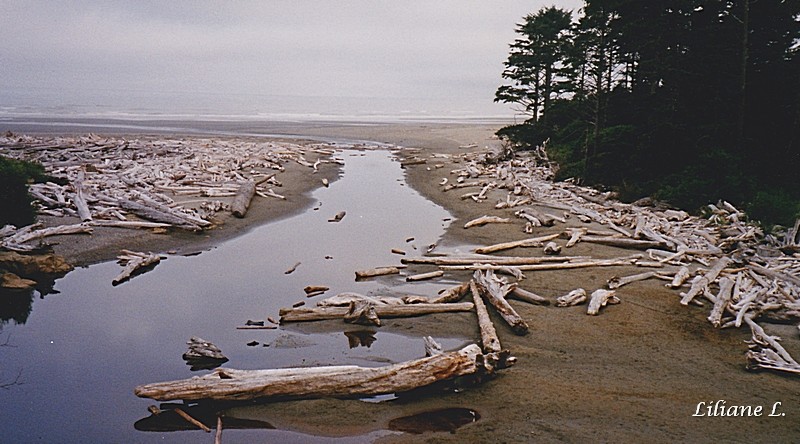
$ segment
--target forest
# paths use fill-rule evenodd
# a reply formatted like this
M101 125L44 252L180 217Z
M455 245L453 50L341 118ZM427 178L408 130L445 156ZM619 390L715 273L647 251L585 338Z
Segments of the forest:
M751 218L767 225L791 223L800 215L800 41L800 1L792 0L587 0L578 12L551 6L525 16L516 28L517 38L512 42L495 100L512 104L526 119L497 132L521 150L545 144L550 158L559 164L558 179L574 178L582 183L616 191L622 201L631 201L647 195L693 212L722 198L746 209Z

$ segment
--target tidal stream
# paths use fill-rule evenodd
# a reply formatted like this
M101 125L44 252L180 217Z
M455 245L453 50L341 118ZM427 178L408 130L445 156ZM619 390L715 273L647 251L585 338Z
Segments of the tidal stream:
M312 194L316 204L298 216L263 225L194 257L170 256L152 270L116 287L110 284L122 267L111 261L75 270L55 283L55 293L42 296L35 292L30 313L7 313L15 308L0 302L3 322L0 328L0 370L0 384L17 381L0 391L0 442L192 442L212 439L200 431L158 432L136 430L134 423L149 415L146 406L157 403L135 397L132 388L143 383L181 379L204 373L191 371L181 356L190 337L198 336L216 344L230 360L223 366L246 369L348 364L376 366L423 356L422 332L393 333L377 330L369 344L351 348L352 339L341 331L309 334L287 326L274 330L236 330L248 320L278 319L278 310L304 299L308 305L339 292L434 294L449 283L406 283L400 278L355 282L354 270L400 263L392 248L404 249L410 254L419 254L440 238L449 223L450 214L405 185L401 167L388 150L361 151L345 150L336 153L345 161L342 178ZM324 438L278 430L226 430L226 441L299 442ZM302 289L309 284L331 287L323 296L307 299ZM447 350L462 346L470 338L456 336L438 339ZM327 221L343 210L347 215L338 223ZM284 273L299 261L295 272Z

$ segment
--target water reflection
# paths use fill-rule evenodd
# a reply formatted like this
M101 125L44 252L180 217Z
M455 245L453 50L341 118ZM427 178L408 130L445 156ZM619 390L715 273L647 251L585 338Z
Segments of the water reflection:
M140 433L132 426L142 415L149 403L132 395L133 387L144 383L180 379L194 376L181 357L187 339L199 335L220 347L230 361L224 366L246 369L352 364L371 367L418 358L425 354L421 338L425 333L380 327L373 336L356 334L360 345L351 349L351 336L341 337L346 327L341 322L321 327L262 330L237 330L246 320L277 317L278 309L302 300L311 305L324 296L307 299L302 289L311 284L330 287L328 295L349 291L368 294L385 290L388 285L394 292L433 295L450 282L406 283L402 277L354 282L354 270L399 263L393 248L418 251L437 241L447 225L448 213L402 184L402 170L387 151L340 152L346 162L342 179L313 193L320 209L264 226L195 257L172 256L151 271L116 287L110 284L121 268L112 261L76 270L56 282L54 290L61 293L44 299L25 294L6 307L3 330L12 335L15 347L0 348L0 370L5 376L22 368L24 384L0 392L0 402L8 407L0 417L3 442L137 442L192 441L182 434ZM452 338L436 338L447 350L461 346L468 340L455 331ZM347 215L338 223L328 223L327 219L343 210ZM283 273L298 261L303 264L290 274ZM249 436L245 441L256 441L259 435ZM247 346L254 341L262 346Z

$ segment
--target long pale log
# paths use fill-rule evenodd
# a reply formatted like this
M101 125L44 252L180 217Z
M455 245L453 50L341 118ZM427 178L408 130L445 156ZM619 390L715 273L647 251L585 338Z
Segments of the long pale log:
M471 344L458 351L436 354L432 356L382 367L370 368L355 366L336 366L259 370L241 370L218 368L208 375L181 380L149 384L136 387L134 392L137 396L161 401L176 400L243 400L277 398L358 397L404 392L444 380L477 373L479 369L477 359L481 352L477 345Z
M17 234L3 239L0 243L5 249L24 252L36 249L38 247L31 245L25 245L23 243L51 236L71 234L92 233L93 229L88 224L80 223L82 224L63 225L34 230L21 229Z
M256 190L256 183L253 181L248 181L241 184L231 204L231 209L232 213L235 217L242 218L246 215L251 201L255 194Z
M93 220L85 224L92 226L112 227L119 228L141 228L145 229L150 228L167 228L173 226L170 224L156 222L111 220Z
M687 305L709 285L713 282L725 267L731 263L731 259L726 256L721 257L707 273L698 279L694 280L689 291L681 294L682 298L680 302L683 305Z
M76 207L79 218L84 222L92 220L91 212L85 198L83 194L83 186L80 181L76 181L73 185L75 189L75 194L73 197L73 201Z
M497 311L501 316L511 327L513 332L518 335L523 335L527 334L529 330L529 326L506 300L505 297L517 284L505 284L490 271L485 272L475 271L473 278L482 290L481 293L486 299Z
M587 256L560 256L556 257L550 256L519 256L515 257L499 256L476 256L474 257L416 257L402 258L400 263L409 264L451 265L465 265L482 264L505 265L526 265L555 262L565 262L573 260L587 259Z
M445 271L439 270L430 272L424 273L408 276L406 277L406 281L413 282L430 279L443 276Z
M515 266L522 271L532 271L559 270L583 268L598 267L632 265L632 258L619 258L617 259L610 259L578 262L556 263L547 263ZM470 270L491 269L493 265L456 265L452 266L440 266L444 270Z
M507 218L503 218L495 216L485 216L487 215L474 219L466 223L464 226L465 229L470 228L476 226L482 226L491 223L509 223L512 221Z
M174 214L158 210L147 205L135 201L122 199L118 202L121 208L143 218L157 222L165 223L189 230L198 231L202 230L200 226Z
M475 306L475 310L477 315L482 344L484 353L499 353L502 349L495 327L491 320L487 309L484 303L478 286L473 279L469 284Z
M507 242L478 248L474 251L480 254L484 254L520 247L538 247L543 245L543 243L560 237L560 233L555 234L549 235L515 241Z
M362 279L379 276L393 274L399 274L400 272L399 267L379 267L371 269L355 271L356 279Z
M749 264L748 267L757 273L761 274L768 277L775 278L800 286L800 278L784 273L766 268L756 264Z
M381 318L402 317L410 317L438 313L458 312L471 311L474 306L471 302L460 302L462 303L419 304L397 305L378 305L374 306L376 314ZM348 307L318 307L314 308L303 308L281 309L279 313L281 317L280 323L312 321L335 319L342 319L348 311Z
M586 242L595 243L622 248L643 249L663 247L663 243L656 241L644 240L620 237L613 237L591 236L582 236L581 241Z

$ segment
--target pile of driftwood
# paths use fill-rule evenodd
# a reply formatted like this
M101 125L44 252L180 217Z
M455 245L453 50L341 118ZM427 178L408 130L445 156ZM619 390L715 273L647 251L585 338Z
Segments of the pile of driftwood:
M519 222L523 233L544 232L548 234L478 248L473 255L403 258L403 264L436 264L442 271L479 270L508 274L518 279L524 278L524 273L539 270L563 270L589 267L633 265L649 269L641 273L609 279L607 288L588 292L580 287L554 300L556 306L577 305L588 301L588 315L598 314L601 307L621 302L614 291L621 286L645 279L667 280L666 286L679 292L681 305L704 305L699 299L706 299L711 305L708 321L717 328L749 326L753 337L747 357L750 368L763 368L800 373L800 366L778 342L779 338L767 334L757 322L799 323L800 314L800 220L782 233L765 235L757 225L746 222L746 215L724 200L708 207L705 217L695 217L648 200L626 204L613 199L612 193L604 193L569 182L553 182L554 168L543 148L510 156L508 151L462 154L458 160L463 166L439 182L444 193L462 192L461 199L495 202L494 212L465 223L465 230L489 224ZM611 259L560 255L579 242L589 242L636 250L633 254ZM519 247L538 248L541 254L511 257L490 254ZM434 159L448 156L436 153Z
M34 137L7 133L0 137L0 155L41 163L48 174L59 179L58 183L52 182L31 184L28 190L40 205L39 214L55 216L72 216L80 219L80 223L43 228L37 225L22 228L6 227L0 231L0 243L5 250L30 251L38 247L30 243L48 236L77 233L91 233L93 226L162 229L175 228L197 231L212 228L216 212L227 211L238 217L244 217L255 194L267 198L286 199L272 189L282 185L275 175L285 169L286 162L295 162L316 172L322 163L343 162L332 157L334 152L331 146L319 143L301 144L261 140L186 138L107 138L91 134L80 137Z

